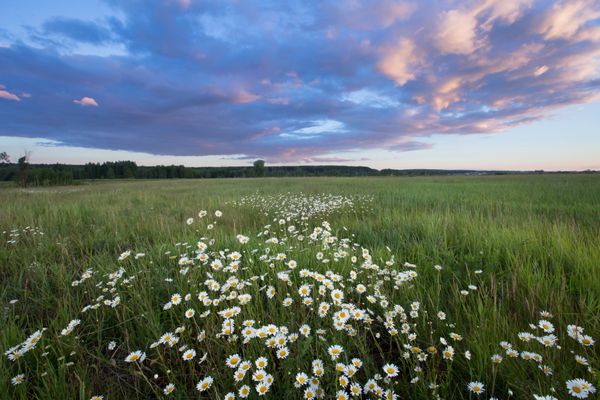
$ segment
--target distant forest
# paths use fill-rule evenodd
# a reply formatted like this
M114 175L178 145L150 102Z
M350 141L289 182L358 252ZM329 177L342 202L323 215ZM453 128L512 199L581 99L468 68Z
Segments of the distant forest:
M107 179L177 179L275 177L306 177L329 176L349 177L364 176L416 176L439 175L480 175L525 173L517 171L442 170L438 169L414 169L404 170L388 169L378 170L367 167L357 166L315 166L311 165L289 166L276 166L266 167L263 160L257 160L253 166L227 167L186 167L181 165L157 166L139 166L133 161L124 161L97 163L88 163L84 165L54 164L29 164L25 156L16 163L11 163L9 159L0 163L0 181L13 181L22 186L45 186L74 184L84 180ZM528 171L528 173L541 173L544 171Z

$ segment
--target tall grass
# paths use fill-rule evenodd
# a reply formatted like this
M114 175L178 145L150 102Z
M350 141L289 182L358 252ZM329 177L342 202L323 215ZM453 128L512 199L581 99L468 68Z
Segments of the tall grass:
M555 361L553 376L545 380L515 361L492 365L490 355L503 352L498 345L503 340L516 342L515 333L528 330L529 323L538 321L540 310L550 311L556 328L577 323L596 339L600 329L600 177L593 175L536 176L389 178L323 178L96 182L80 186L39 189L0 189L0 231L5 231L0 247L0 351L22 342L32 332L45 326L55 336L42 342L42 348L14 363L3 356L0 371L0 398L87 399L94 394L103 394L109 399L159 397L166 382L176 383L173 398L199 398L193 386L204 374L221 377L207 397L220 398L235 385L223 360L236 349L218 346L214 337L221 328L221 317L214 314L199 322L208 335L201 348L209 355L206 362L192 367L179 359L153 357L151 365L137 369L123 362L123 352L144 348L166 331L187 322L183 317L162 311L175 287L180 294L198 292L198 282L177 273L172 256L183 250L174 243L196 243L203 234L184 222L200 210L222 210L225 215L211 235L222 248L236 248L235 234L253 235L272 219L252 208L232 204L243 197L257 193L267 196L284 193L370 195L374 200L352 210L341 210L326 217L339 236L354 234L353 240L370 249L375 259L386 260L392 253L399 264L406 261L417 265L418 278L410 288L388 289L390 303L406 305L415 300L432 313L443 309L464 339L459 347L471 351L472 360L458 359L450 367L438 367L440 388L433 392L426 385L396 384L395 391L407 398L430 398L434 392L445 398L469 398L466 383L476 378L486 383L486 397L494 385L495 397L529 398L531 393L547 393L553 385L563 399L565 380L582 376L560 365L573 364L573 354L551 350L547 355ZM62 328L99 294L95 285L105 273L116 271L122 264L136 279L122 291L123 305L114 312L91 311L75 335L55 338ZM368 331L362 331L349 343L342 332L331 332L330 342L348 343L344 353L362 358L366 377L380 372L383 360L401 362L403 348L393 339L371 337ZM295 399L303 394L292 386L294 373L309 370L311 361L328 346L316 340L298 343L290 357L279 364L271 394ZM319 327L320 320L302 320L304 307L296 302L288 309L263 301L253 301L243 311L258 321L297 326L304 322ZM142 260L119 262L117 256L128 249L147 254ZM75 289L70 284L89 268L96 271L94 279ZM300 246L297 261L308 267L315 263L309 248ZM597 370L600 360L597 345L586 353L592 369ZM252 359L264 354L263 346L249 345L243 356ZM12 387L10 379L25 370L26 383ZM110 339L119 342L118 357L105 349ZM263 274L263 266L255 259L248 273ZM472 283L478 289L466 297L459 292ZM20 230L15 243L8 243L13 229ZM263 296L256 286L250 290L254 300ZM420 336L429 336L424 319ZM402 374L411 374L411 365L404 364ZM350 267L341 262L339 272L347 273ZM437 329L449 335L449 327L440 325ZM441 264L442 272L432 268Z

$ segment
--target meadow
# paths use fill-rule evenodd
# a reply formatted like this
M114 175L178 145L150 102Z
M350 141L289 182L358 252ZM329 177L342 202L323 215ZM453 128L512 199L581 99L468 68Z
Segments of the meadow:
M532 399L596 398L600 384L598 338L600 331L600 176L591 174L396 178L281 178L209 180L90 182L85 185L26 189L0 187L0 301L2 308L0 323L0 399L221 399L269 397L289 398Z

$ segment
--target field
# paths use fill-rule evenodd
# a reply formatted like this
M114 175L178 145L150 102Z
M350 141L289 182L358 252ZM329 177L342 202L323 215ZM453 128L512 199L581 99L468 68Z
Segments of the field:
M600 361L597 341L600 328L600 175L522 175L512 176L399 178L322 178L96 182L78 186L32 189L0 188L0 271L2 315L0 321L0 398L13 399L126 399L171 398L176 399L265 397L294 398L396 398L409 399L516 398L597 398Z

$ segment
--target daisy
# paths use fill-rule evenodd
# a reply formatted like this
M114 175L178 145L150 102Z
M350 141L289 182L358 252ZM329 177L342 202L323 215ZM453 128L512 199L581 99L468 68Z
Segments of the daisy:
M232 354L234 355L230 355L226 360L226 365L231 368L236 368L240 362L241 361L241 357L237 354Z
M163 388L163 393L166 395L168 395L172 393L175 389L175 385L171 383L167 385L166 385L164 389Z
M546 320L541 320L538 322L538 326L547 333L551 333L555 331L553 324Z
M471 392L479 395L485 391L483 383L477 381L473 381L468 384L468 388Z
M294 383L296 387L300 387L308 383L308 378L307 374L303 373L299 373L296 375L295 382L296 383Z
M570 380L566 381L566 386L568 391L571 396L578 398L587 398L589 395L589 391L583 386L580 381L576 379L574 380Z
M196 387L198 391L203 392L207 390L211 387L213 382L213 378L209 376L207 377L206 377L197 383Z
M262 369L266 368L268 364L268 362L267 358L263 357L260 357L255 360L255 364L257 368Z
M344 350L340 345L333 345L328 348L328 352L332 360L336 360L341 354Z
M269 386L262 382L256 385L256 390L259 396L262 396L266 394L269 390Z
M250 392L250 388L248 385L244 385L239 389L238 394L240 398L246 398L249 396Z
M342 291L338 289L336 289L331 292L331 298L332 298L334 302L339 302L343 301L344 297L344 295Z
M580 335L578 338L579 343L586 347L589 346L593 346L595 342L593 338L591 336L587 335Z
M140 350L138 350L129 354L125 359L125 361L129 363L138 362L140 363L144 361L146 357L146 354Z
M170 301L173 305L177 305L181 303L182 299L182 297L180 294L176 293L172 295Z
M388 378L392 378L397 376L398 374L398 367L393 364L386 364L383 366L383 370L386 374Z
M13 385L15 386L23 383L25 379L25 375L23 374L19 374L15 376L11 379L12 386Z
M256 382L260 382L264 380L266 376L267 375L265 370L259 369L260 370L256 370L252 375L252 380L254 380Z
M196 351L192 349L189 349L184 352L182 356L183 360L188 361L192 360L196 355Z

